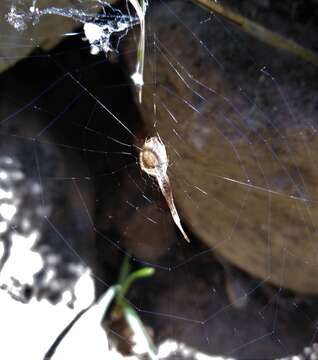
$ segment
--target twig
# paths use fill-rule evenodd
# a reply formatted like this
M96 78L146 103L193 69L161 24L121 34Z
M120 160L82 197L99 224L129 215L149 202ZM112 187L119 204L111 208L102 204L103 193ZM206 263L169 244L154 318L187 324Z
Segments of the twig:
M207 9L218 14L227 19L231 21L242 28L245 32L257 39L269 45L278 49L286 51L302 59L315 65L318 65L318 54L315 52L300 45L294 41L274 32L255 22L250 20L239 14L231 10L226 8L213 0L191 0L201 5Z
M148 3L146 0L129 0L130 3L134 8L136 12L139 19L140 25L140 34L138 48L137 56L136 71L131 77L134 82L139 88L139 102L142 103L142 88L144 84L143 74L144 70L144 64L145 42L145 16Z

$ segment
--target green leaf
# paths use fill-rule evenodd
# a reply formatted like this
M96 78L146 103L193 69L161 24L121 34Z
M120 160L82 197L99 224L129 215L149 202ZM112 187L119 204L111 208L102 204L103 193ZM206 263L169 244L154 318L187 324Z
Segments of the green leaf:
M152 342L152 341L147 332L140 318L137 313L131 306L127 305L126 304L123 308L123 310L124 316L126 320L134 334L136 339L139 344L142 343L145 348L145 349L151 360L158 360L157 352L155 347Z
M127 276L127 278L119 285L121 285L121 289L119 291L120 296L123 297L126 295L129 290L131 286L136 280L152 276L155 272L154 268L149 267L145 267L138 270L134 272Z
M105 359L109 351L108 339L104 331L101 326L102 320L110 306L120 286L111 286L101 297L99 300L88 308L79 312L57 337L45 355L44 359L60 360L74 358L89 358L91 354L94 359Z

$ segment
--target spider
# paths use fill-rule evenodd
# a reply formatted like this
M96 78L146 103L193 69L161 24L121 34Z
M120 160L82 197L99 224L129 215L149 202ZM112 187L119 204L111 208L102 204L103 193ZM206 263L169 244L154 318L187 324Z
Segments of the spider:
M177 211L175 206L173 197L172 190L169 178L167 174L168 163L168 159L165 146L162 141L159 135L158 135L145 140L144 144L140 151L139 158L141 169L149 175L155 177L158 183L160 189L166 201L171 213L173 219L176 225L179 229L187 242L191 242L190 241L181 224L180 218Z

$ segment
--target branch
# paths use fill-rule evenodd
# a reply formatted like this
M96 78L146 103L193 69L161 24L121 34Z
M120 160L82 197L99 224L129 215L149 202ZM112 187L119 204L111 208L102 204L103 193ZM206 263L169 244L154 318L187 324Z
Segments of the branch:
M302 46L297 43L258 24L231 10L226 8L213 0L191 0L194 2L213 12L218 14L234 23L251 36L277 49L283 50L296 56L306 61L315 65L318 65L318 54L315 52Z

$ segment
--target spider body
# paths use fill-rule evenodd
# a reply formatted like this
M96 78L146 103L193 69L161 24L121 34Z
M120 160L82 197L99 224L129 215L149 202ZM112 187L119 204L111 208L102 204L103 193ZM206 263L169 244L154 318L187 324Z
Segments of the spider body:
M160 137L156 136L145 140L145 142L141 150L139 158L141 167L143 171L145 171L148 175L155 176L160 172L166 172L168 165L168 159L165 147Z
M154 172L156 168L158 168L159 163L159 158L158 160L157 156L152 150L148 149L144 149L141 153L140 151L140 161L141 167L144 171L148 172L153 170ZM143 169L147 169L147 171L145 170Z
M169 179L167 174L168 164L168 159L165 147L159 135L145 140L145 142L140 152L139 156L139 160L141 168L146 173L151 176L156 177L159 187L161 191L165 198L169 208L173 219L175 223L183 235L186 241L190 242L188 237L184 231L182 227L180 219L175 206L173 197L172 190Z

